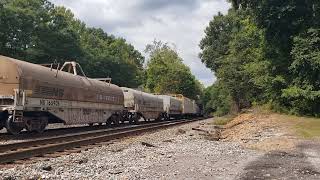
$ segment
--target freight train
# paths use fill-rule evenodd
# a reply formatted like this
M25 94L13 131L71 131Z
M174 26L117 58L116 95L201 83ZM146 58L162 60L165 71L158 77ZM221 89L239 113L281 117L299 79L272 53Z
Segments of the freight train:
M181 95L155 95L124 87L120 87L111 83L111 80L107 78L93 79L87 77L78 63L74 62L65 62L62 66L58 65L50 64L46 66L34 64L3 56L0 56L0 129L6 128L7 131L12 134L18 134L24 129L30 132L36 132L40 133L44 131L48 124L58 123L62 123L66 125L77 124L98 124L117 125L124 122L137 123L140 119L151 120L161 120L175 118L198 116L201 114L198 106L195 101L187 98Z

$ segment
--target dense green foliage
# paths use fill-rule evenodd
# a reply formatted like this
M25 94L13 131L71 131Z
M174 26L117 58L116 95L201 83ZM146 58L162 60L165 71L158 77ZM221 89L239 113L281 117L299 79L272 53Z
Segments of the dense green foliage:
M229 112L232 106L236 106L238 110L242 108L248 107L256 103L270 103L275 109L297 114L312 115L320 115L320 100L319 96L320 92L320 74L319 76L320 60L319 52L320 46L319 34L320 16L320 1L314 0L294 0L290 1L282 0L231 0L233 7L226 15L219 14L214 17L205 31L206 35L203 39L200 44L202 51L200 55L202 62L214 71L218 79L216 84L208 89L211 93L213 97L225 96L226 102L217 102L213 100L207 104L207 109L213 108L216 111L218 106L224 107L229 104ZM229 102L229 95L231 98L231 105ZM216 91L217 88L223 91Z
M202 101L205 106L204 108L205 112L205 113L210 114L208 113L214 112L215 115L220 116L227 114L227 113L232 111L232 97L229 95L227 90L218 82L217 83L205 89L202 97Z
M202 88L200 83L195 78L191 73L190 69L182 63L182 60L177 53L177 52L167 45L156 41L152 44L147 45L146 50L150 55L150 59L147 64L146 75L146 87L150 92L164 94L182 94L190 98L197 99L200 97Z
M140 52L136 50L133 46L127 43L125 39L115 37L106 33L101 29L91 28L87 27L84 23L74 17L73 13L69 10L63 7L55 6L47 0L0 0L0 54L18 59L40 64L46 64L56 62L61 64L67 61L76 61L80 63L87 77L98 78L111 77L113 83L123 86L136 88L145 84L151 92L164 93L180 93L192 98L197 98L201 91L201 85L191 73L189 68L183 64L181 59L176 52L165 45L162 47L148 46L151 59L146 70L143 67L145 59Z
M0 54L3 55L20 59L35 63L50 63L55 61L60 62L75 60L81 63L87 76L92 77L112 77L114 83L121 86L136 87L142 83L144 57L133 46L129 44L123 39L115 37L106 33L102 29L89 28L83 23L75 18L72 12L62 7L57 7L46 0L2 0L0 4Z
M320 29L309 29L306 33L302 33L302 34L294 38L294 46L291 53L293 58L293 62L291 64L289 68L292 73L293 77L292 82L289 87L283 90L283 97L289 100L289 105L293 108L292 111L302 114L313 112L320 113L320 48Z

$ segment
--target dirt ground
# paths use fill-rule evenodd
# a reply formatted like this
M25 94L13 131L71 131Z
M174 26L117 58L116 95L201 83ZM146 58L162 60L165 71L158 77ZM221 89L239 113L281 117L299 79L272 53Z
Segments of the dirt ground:
M221 137L222 141L235 141L240 143L244 146L250 148L260 150L267 152L272 151L287 151L294 150L297 144L300 140L294 133L292 128L294 123L281 118L281 116L277 114L270 114L256 113L248 113L242 114L238 116L233 120L224 126L225 130L222 132Z
M265 152L264 155L247 164L240 179L320 179L320 143L319 139L305 139L297 135L295 128L297 121L291 120L289 116L272 113L264 113L251 111L251 112L242 114L238 116L233 120L224 126L224 128L221 133L221 141L225 141L239 142L243 147L260 151Z

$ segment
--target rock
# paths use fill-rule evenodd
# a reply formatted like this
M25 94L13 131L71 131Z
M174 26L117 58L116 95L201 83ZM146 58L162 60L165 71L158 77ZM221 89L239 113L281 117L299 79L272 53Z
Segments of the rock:
M143 142L140 143L143 145L149 147L156 147L156 146L149 143Z
M114 175L119 174L123 173L121 172L123 171L117 170L113 171L110 171L109 173Z
M220 131L213 131L215 132L211 132L205 135L205 139L213 141L219 141L221 136L221 135Z
M52 166L48 165L44 165L40 168L43 170L47 171L51 171L53 169Z
M124 148L122 147L117 147L119 148L113 148L109 150L112 152L120 152L124 150Z
M16 178L12 176L6 176L2 179L5 180L15 180Z
M34 175L36 176L29 177L28 180L38 180L43 178L39 175Z
M88 161L88 159L87 158L83 158L77 161L79 162L76 163L81 164L89 162Z
M161 142L173 142L173 140L171 139L167 139L169 140L164 140Z
M182 129L178 129L176 134L178 135L181 134L185 134L186 132L186 131Z
M206 130L205 130L198 128L192 128L192 130L203 132L208 133L210 133Z
M220 125L214 125L213 128L215 129L222 130L220 129L225 129L224 126Z

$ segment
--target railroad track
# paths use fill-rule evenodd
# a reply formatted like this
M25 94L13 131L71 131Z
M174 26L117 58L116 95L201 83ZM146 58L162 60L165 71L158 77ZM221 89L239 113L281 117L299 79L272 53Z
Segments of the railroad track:
M8 163L13 162L17 160L27 159L29 158L62 151L90 145L130 136L139 134L155 130L188 123L204 119L204 118L189 120L181 120L165 122L161 122L149 124L145 124L136 126L132 126L123 128L111 129L105 129L86 132L71 134L64 135L33 140L15 143L10 144L0 145L0 164Z
M21 134L17 135L13 135L6 133L0 133L0 140L24 140L28 140L35 139L41 137L41 138L54 136L58 136L67 134L71 134L99 130L109 130L115 127L112 127L104 125L99 125L91 126L79 125L81 126L71 127L51 128L46 130L46 131L41 134L36 133L32 133L25 131L21 132ZM133 126L128 123L123 123L125 124L120 124L115 128L120 128L129 126ZM141 121L136 125L149 124L151 122Z

